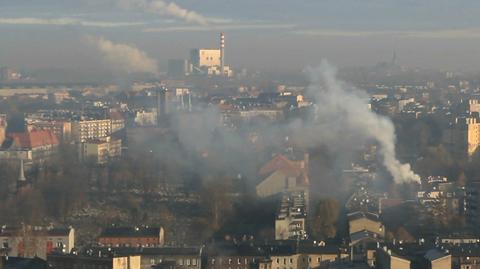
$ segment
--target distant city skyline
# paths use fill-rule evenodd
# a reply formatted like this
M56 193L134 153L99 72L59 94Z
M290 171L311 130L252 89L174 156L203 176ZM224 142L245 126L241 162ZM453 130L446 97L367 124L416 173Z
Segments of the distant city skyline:
M85 42L85 36L103 37L114 42L133 45L158 61L161 71L166 71L167 60L173 58L188 58L189 48L218 46L218 31L226 32L226 62L236 68L244 67L261 70L282 71L298 71L309 65L318 65L323 57L340 66L371 65L381 61L388 61L395 50L399 64L411 66L452 70L480 71L480 47L476 44L480 38L480 19L475 12L480 9L480 2L471 0L450 1L438 0L404 1L387 0L383 1L371 0L366 1L348 0L333 1L329 0L316 1L300 0L295 2L284 0L245 1L193 0L162 1L132 0L89 0L75 1L43 0L34 2L22 0L5 0L0 3L0 65L36 69L40 68L103 69L94 49Z

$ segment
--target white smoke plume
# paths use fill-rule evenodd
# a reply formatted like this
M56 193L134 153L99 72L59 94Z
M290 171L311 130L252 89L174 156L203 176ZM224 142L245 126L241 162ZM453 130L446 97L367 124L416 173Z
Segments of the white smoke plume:
M319 68L308 70L311 79L311 83L308 89L309 93L314 96L317 107L316 114L317 116L316 123L301 132L310 132L308 140L314 143L320 143L325 145L332 149L339 154L361 147L368 141L373 139L379 144L381 157L383 158L383 164L393 177L396 183L416 182L420 182L420 177L413 172L409 164L403 164L396 158L395 149L395 143L396 139L394 126L390 119L379 115L371 111L368 107L369 99L366 93L347 84L336 79L336 70L324 61Z
M112 69L122 73L147 73L158 74L158 69L157 62L151 58L144 52L132 45L113 43L113 42L102 37L96 37L88 36L87 41L98 49L107 65Z
M164 16L168 16L180 19L189 23L193 23L203 25L207 25L209 20L210 19L194 11L188 10L180 6L173 2L168 3L162 0L119 0L120 6L125 9L136 9L141 10L145 12L157 14Z

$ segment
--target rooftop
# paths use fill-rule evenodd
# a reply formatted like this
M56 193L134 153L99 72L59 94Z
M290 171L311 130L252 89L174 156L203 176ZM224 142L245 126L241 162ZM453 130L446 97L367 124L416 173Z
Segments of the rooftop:
M101 237L159 237L160 232L162 228L158 227L110 227L112 228L107 228L103 230L100 236Z

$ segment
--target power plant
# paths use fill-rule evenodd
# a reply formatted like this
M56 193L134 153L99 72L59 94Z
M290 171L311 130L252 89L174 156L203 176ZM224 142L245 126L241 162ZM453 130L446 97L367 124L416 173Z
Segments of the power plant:
M195 48L190 51L190 57L189 61L181 59L175 59L169 60L168 71L169 76L174 77L181 77L192 74L197 75L219 76L230 77L234 74L228 65L225 64L225 34L220 32L219 48Z

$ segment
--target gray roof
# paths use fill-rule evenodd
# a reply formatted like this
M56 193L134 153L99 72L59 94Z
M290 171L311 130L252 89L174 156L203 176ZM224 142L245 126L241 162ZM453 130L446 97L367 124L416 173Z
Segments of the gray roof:
M447 256L450 254L447 254L437 249L432 249L428 251L427 251L425 255L424 254L424 258L430 261L433 261Z

